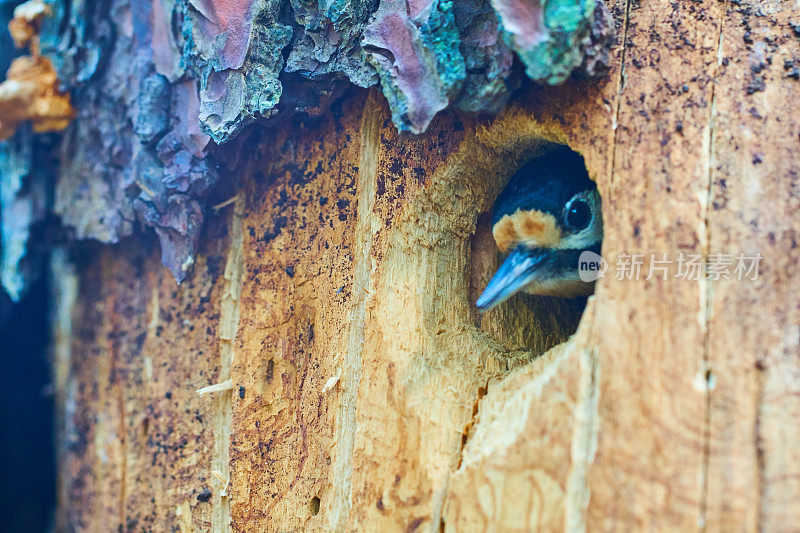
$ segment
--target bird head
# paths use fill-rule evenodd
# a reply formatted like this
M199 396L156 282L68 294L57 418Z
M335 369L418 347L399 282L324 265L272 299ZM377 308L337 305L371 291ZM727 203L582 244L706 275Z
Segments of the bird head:
M519 291L541 295L571 297L592 294L594 283L581 281L578 267L580 254L588 250L599 254L603 234L602 227L601 201L594 182L589 177L582 157L564 145L530 161L513 176L496 201L493 209L492 226L493 235L498 248L507 256L477 301L477 306L482 312L492 308Z

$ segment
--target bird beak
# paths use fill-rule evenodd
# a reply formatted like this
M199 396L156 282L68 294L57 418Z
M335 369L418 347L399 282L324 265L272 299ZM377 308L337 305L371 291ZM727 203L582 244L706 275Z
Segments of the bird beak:
M501 303L537 278L541 267L550 262L549 259L552 252L544 249L526 249L520 246L513 250L499 268L484 291L478 299L476 304L479 310L484 312Z

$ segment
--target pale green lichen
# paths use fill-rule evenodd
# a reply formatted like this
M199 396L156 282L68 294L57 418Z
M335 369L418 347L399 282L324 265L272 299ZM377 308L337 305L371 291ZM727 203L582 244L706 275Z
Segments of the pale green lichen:
M279 2L256 2L247 2L252 5L252 13L243 8L239 15L252 17L249 21L238 20L235 27L215 26L215 21L209 21L204 13L188 5L184 7L183 27L184 55L189 58L194 70L200 79L200 100L199 119L202 130L219 144L226 142L238 134L242 128L260 116L266 117L273 114L282 94L282 87L278 77L284 65L282 52L291 40L292 28L275 20L275 15L279 10ZM242 59L236 52L237 48L246 50Z
M534 81L555 85L563 83L583 61L583 51L582 44L590 33L597 4L594 0L541 0L541 10L519 9L520 3L503 0L492 0L492 4L497 12L504 29L504 36L509 45L514 49L525 66L527 76Z
M381 3L374 19L364 32L364 43L367 47L367 59L378 71L383 92L389 103L394 123L400 131L418 133L425 131L436 113L447 107L451 99L457 95L466 76L465 61L459 49L460 41L453 13L452 0L433 0L423 6L418 6L419 12L414 15L410 13L404 1L390 0Z

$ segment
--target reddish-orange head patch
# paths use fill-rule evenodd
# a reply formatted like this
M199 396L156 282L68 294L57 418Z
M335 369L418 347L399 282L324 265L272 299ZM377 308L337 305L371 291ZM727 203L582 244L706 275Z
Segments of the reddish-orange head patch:
M553 215L536 210L527 211L519 209L512 214L503 216L495 225L493 229L493 235L500 251L506 252L518 244L525 244L532 247L554 247L562 239L562 233Z

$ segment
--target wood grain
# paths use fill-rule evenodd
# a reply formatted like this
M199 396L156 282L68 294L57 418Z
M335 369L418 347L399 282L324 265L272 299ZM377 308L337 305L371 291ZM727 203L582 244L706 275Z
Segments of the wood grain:
M794 12L786 2L623 2L612 5L619 22L615 69L603 82L573 81L559 88L526 88L496 120L443 115L420 137L398 136L377 93L350 92L337 116L252 132L252 150L241 159L235 202L211 215L194 275L178 287L158 261L155 247L130 241L111 248L88 247L72 252L74 266L57 262L54 276L70 280L56 298L60 319L54 355L60 424L59 526L63 529L298 531L762 530L791 532L800 522L798 315L797 234L800 117L789 105L800 100L800 87L785 62L800 64L800 43L792 27ZM582 153L604 199L604 256L612 263L624 254L645 254L641 280L618 279L613 267L600 282L582 317L576 304L524 297L482 316L473 302L498 263L486 215L506 179L540 149L543 141L565 142ZM761 272L756 281L646 278L650 254L762 254Z

